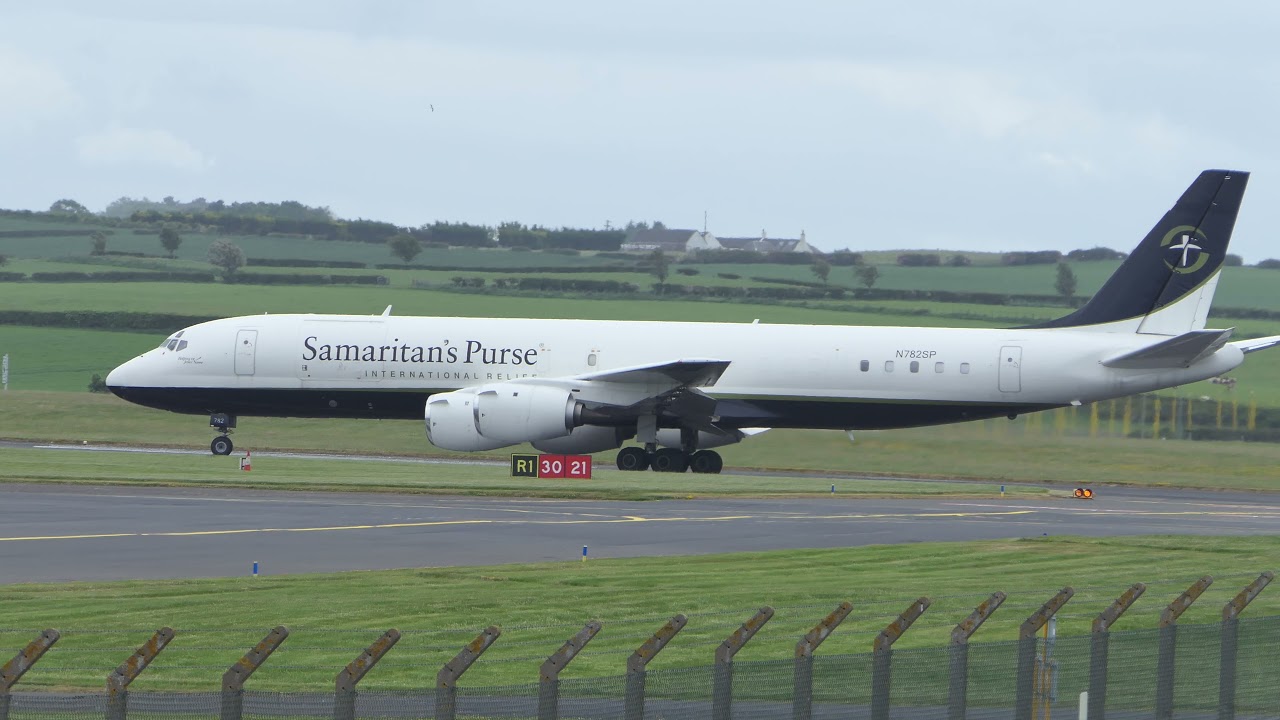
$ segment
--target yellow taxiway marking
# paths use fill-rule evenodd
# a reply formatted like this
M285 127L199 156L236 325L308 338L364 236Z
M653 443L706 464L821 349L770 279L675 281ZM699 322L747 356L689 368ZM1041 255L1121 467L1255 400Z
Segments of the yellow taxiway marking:
M217 530L80 534L36 536L0 537L0 542L59 540L75 540L138 537L195 537L249 534L315 532L420 528L465 525L551 525L616 524L654 522L720 522L755 519L764 520L839 520L904 518L981 517L1023 515L1034 513L1031 509L993 512L903 513L848 514L774 518L768 515L738 515L695 517L658 517L624 516L605 519L593 518L557 520L510 520L476 519L290 528L244 528Z

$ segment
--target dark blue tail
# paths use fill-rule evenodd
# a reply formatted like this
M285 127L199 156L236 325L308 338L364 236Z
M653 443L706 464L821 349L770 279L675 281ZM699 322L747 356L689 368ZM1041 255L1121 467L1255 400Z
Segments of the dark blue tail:
M1031 327L1054 328L1100 325L1141 319L1201 291L1207 283L1216 283L1216 276L1225 258L1230 238L1248 179L1247 171L1206 170L1197 178L1088 303L1070 315ZM1198 309L1193 304L1188 307L1189 317L1203 317L1208 308ZM1211 299L1212 284L1207 288Z

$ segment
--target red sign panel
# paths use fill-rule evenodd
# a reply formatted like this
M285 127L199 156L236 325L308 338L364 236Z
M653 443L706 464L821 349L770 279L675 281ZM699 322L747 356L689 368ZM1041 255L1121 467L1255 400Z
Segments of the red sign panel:
M592 458L588 455L559 455L543 454L538 457L537 476L541 478L555 478L588 479L592 478Z

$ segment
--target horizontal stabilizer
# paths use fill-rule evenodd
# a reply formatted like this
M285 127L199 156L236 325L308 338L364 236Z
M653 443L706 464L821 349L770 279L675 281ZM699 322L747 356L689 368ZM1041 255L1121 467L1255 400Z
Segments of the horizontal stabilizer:
M1232 345L1240 349L1246 354L1266 349L1280 345L1280 336L1270 336L1266 337L1253 339L1233 342Z
M729 365L729 361L709 359L685 359L662 363L628 367L577 376L577 379L622 383L653 384L675 384L679 386L698 387L706 387L714 385Z
M1105 360L1101 363L1106 367L1129 369L1185 368L1214 353L1226 343L1235 328L1224 330L1195 330L1154 344L1144 348L1126 353Z

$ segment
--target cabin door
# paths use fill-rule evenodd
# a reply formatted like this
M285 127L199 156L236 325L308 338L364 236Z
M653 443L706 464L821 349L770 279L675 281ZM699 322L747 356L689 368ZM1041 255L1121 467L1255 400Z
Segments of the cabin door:
M253 376L255 371L257 330L242 329L238 331L236 339L236 346L234 358L235 375L246 376Z
M1019 392L1021 388L1021 376L1020 367L1022 359L1022 348L1017 346L1004 346L1001 351L998 376L999 391L1008 393Z

